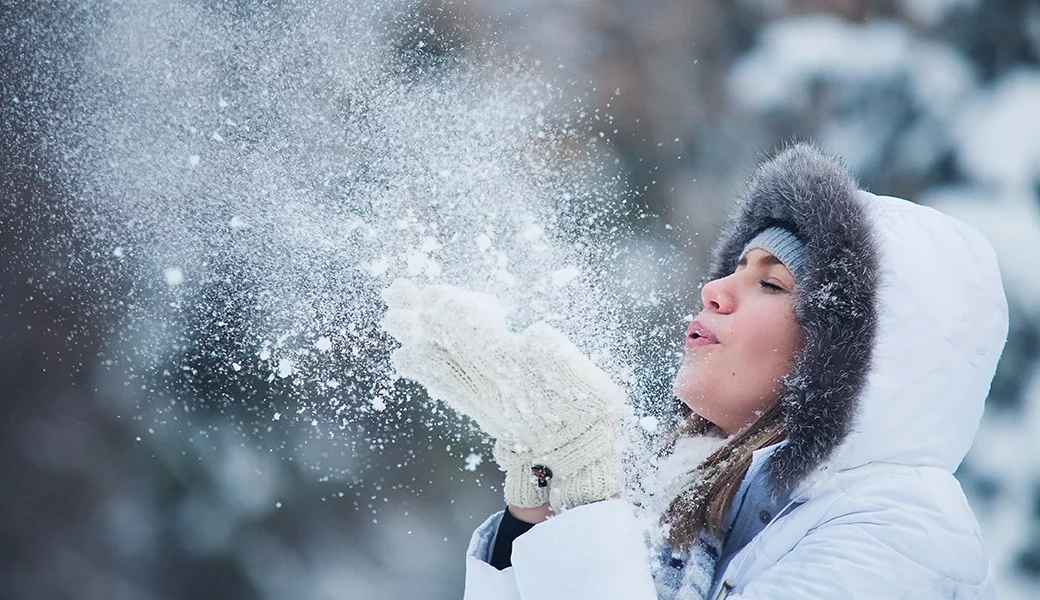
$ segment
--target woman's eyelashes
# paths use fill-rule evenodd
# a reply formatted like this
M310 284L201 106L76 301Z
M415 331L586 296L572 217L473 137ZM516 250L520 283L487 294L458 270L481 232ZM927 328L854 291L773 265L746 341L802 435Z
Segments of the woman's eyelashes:
M764 280L760 280L759 284L763 288L770 292L780 292L787 291L782 287Z

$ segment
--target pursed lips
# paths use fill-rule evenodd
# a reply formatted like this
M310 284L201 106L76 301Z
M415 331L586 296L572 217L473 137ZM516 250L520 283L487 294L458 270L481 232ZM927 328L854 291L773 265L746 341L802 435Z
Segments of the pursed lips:
M692 348L719 343L717 339L713 333L699 322L695 320L691 324L688 329L686 339L686 348Z

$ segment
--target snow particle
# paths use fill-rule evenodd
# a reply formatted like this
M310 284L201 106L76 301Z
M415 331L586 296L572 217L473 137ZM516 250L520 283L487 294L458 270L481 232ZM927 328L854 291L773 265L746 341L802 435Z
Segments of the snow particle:
M171 287L177 286L183 283L184 279L183 269L172 266L171 268L166 268L163 273L166 283Z
M656 432L659 426L659 419L651 415L647 415L639 419L639 423L640 427L646 431L651 433Z
M476 470L478 466L482 463L482 455L474 453L471 453L466 457L465 462L465 470L472 472Z

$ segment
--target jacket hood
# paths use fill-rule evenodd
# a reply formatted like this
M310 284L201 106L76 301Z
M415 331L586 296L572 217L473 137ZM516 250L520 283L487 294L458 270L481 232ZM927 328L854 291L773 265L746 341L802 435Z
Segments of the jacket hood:
M780 400L788 441L773 453L770 474L779 492L790 493L811 474L818 476L875 462L935 466L953 472L971 445L1007 334L1007 307L994 252L983 236L972 228L937 211L896 198L876 196L860 190L840 164L807 145L795 145L760 166L714 250L707 281L731 274L746 243L763 228L779 224L793 231L805 245L807 268L796 289L795 316L805 332L805 343Z

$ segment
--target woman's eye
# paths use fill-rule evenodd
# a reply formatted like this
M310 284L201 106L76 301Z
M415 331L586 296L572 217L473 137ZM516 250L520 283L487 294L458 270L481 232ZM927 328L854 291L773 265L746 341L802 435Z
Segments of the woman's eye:
M761 287L767 290L772 292L776 292L783 291L783 287L768 282L763 280L759 282Z

